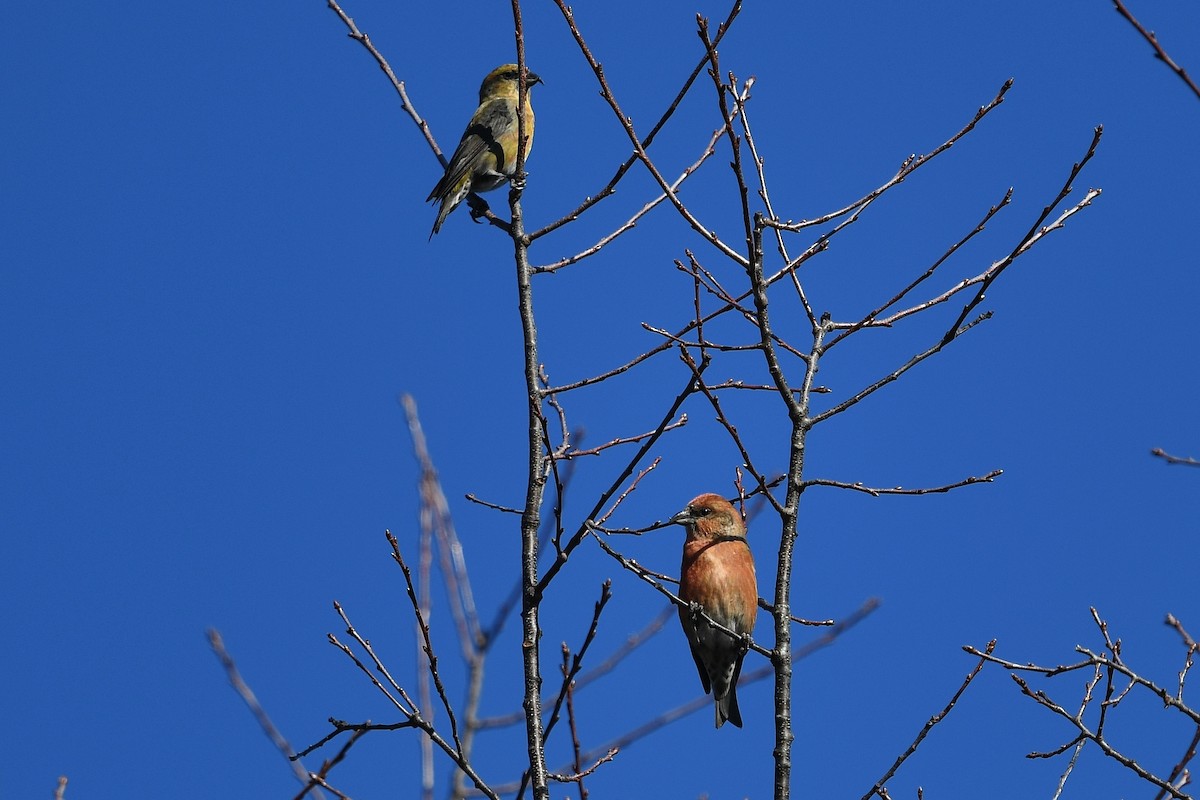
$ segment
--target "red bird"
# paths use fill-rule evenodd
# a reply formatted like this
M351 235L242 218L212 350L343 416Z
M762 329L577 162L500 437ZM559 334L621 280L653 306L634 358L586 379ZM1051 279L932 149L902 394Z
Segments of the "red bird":
M758 594L754 563L746 541L746 530L740 515L728 501L716 494L706 493L695 498L668 522L685 526L687 534L683 550L679 595L682 600L699 606L715 621L740 635L751 633L756 622ZM736 687L745 653L742 641L731 637L688 608L679 607L679 616L705 691L714 696L716 728L720 728L726 720L738 727L743 727L736 696Z

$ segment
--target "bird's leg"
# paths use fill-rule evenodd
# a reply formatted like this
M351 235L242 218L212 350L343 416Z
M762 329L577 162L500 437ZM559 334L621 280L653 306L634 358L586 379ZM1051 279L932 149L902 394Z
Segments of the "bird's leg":
M477 225L481 218L485 217L490 212L490 208L486 201L473 192L467 195L466 201L470 209L471 218Z
M742 633L740 637L739 636L740 651L743 655L749 651L752 643L752 636L748 633Z
M695 601L689 601L688 606L688 611L691 617L693 624L696 624L700 619L704 607L699 603Z

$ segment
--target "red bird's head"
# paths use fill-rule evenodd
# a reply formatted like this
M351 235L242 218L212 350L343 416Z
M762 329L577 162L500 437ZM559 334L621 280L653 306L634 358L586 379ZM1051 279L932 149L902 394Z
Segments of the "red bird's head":
M684 525L689 540L730 539L745 539L746 533L742 519L733 506L721 496L713 493L705 493L696 497L681 511L669 519L669 523Z

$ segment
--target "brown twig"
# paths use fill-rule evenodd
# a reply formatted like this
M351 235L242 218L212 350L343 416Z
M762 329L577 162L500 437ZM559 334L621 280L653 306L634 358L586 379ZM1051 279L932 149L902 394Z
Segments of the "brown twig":
M813 219L796 222L781 222L774 220L765 220L766 226L788 231L798 231L808 227L820 225L859 210L869 205L892 188L900 184L914 172L948 150L973 130L988 114L1001 105L1007 92L1011 89L1014 81L1010 78L1003 85L995 97L985 105L979 108L971 121L942 144L927 153L907 157L895 175L885 183L846 206Z
M942 339L946 344L962 332L958 328L983 300L992 283L1018 258L1039 242L1044 236L1063 227L1067 219L1090 204L1102 191L1098 189L1089 189L1082 200L1074 206L1062 212L1058 218L1048 225L1043 225L1056 208L1073 190L1073 183L1094 155L1103 134L1103 126L1099 125L1094 130L1092 139L1084 156L1073 165L1066 180L1055 199L1047 205L1026 234L1012 251L989 269L975 297L966 304Z
M868 800L874 795L885 797L884 788L887 781L891 779L903 764L917 749L932 729L938 724L943 721L972 682L982 669L985 663L985 659L981 658L974 668L966 677L960 686L943 709L928 720L905 752L901 754L889 769L861 799ZM989 654L994 650L997 641L993 640L985 647L985 652Z
M573 12L564 0L554 0L568 25L577 45L594 72L603 97L609 105L633 147L637 156L676 210L697 233L733 261L745 266L745 258L728 245L713 231L700 222L678 197L647 153L643 142L636 133L632 121L622 110L607 80L602 66L592 53L575 22Z
M1186 780L1186 765L1195 755L1194 750L1200 742L1200 731L1195 735L1185 754L1167 779L1159 777L1142 766L1136 759L1117 750L1106 735L1105 727L1111 711L1136 687L1148 691L1166 706L1184 715L1200 730L1200 712L1184 704L1181 698L1134 671L1121 656L1121 641L1110 636L1107 624L1093 607L1090 612L1104 642L1104 652L1098 653L1080 645L1074 649L1085 657L1082 661L1053 667L1010 661L968 646L964 651L1006 668L1023 695L1071 723L1076 728L1076 735L1060 746L1046 751L1028 753L1029 758L1046 758L1061 754L1072 748L1076 749L1072 762L1077 758L1081 743L1091 742L1107 757L1117 762L1160 789L1158 798L1170 797L1182 800L1189 797L1178 790ZM1051 677L1089 669L1091 674L1078 712L1070 712L1043 691L1033 689L1018 672ZM1104 679L1104 698L1099 702L1098 718L1094 730L1084 721L1084 713L1091 704L1094 688ZM1129 683L1117 694L1114 679L1117 675ZM1072 768L1069 764L1060 783L1060 790ZM1168 625L1174 619L1168 616Z
M561 218L530 235L530 242L578 218L583 212L615 192L617 184L637 160L636 149L617 170L606 186L595 194L588 197L574 210ZM701 71L707 63L707 56L703 55L697 64L661 117L642 141L643 147L649 148L657 135L673 115L681 102L690 90ZM721 40L741 10L742 0L735 0L726 19L718 28L716 42Z
M426 656L427 668L442 705L448 716L456 752L463 753L459 734L457 717L447 695L438 667L439 660L434 650L430 628L413 582L411 571L399 550L398 539L388 530L386 536L392 551L392 558L400 566L405 582L407 595L412 606L415 620L423 643L422 648Z
M1154 32L1147 30L1132 14L1121 0L1113 0L1116 11L1129 22L1154 49L1156 58L1160 59L1173 71L1178 75L1195 95L1200 99L1200 88L1187 73L1185 69L1172 59L1158 41Z
M813 416L810 424L814 426L843 412L885 386L897 380L912 368L941 351L949 342L953 341L977 325L991 318L992 312L988 311L967 324L957 328L954 337L948 340L944 338L926 350L913 356L909 360L892 372L878 379L852 396L821 413Z
M988 222L1002 209L1010 204L1013 190L1010 186L1000 202L990 207L982 219L974 228L952 245L922 274L913 280L890 299L870 312L856 323L846 325L835 323L835 329L845 328L826 345L826 352L841 341L864 327L889 327L897 321L948 299L958 292L983 279L984 275L965 281L927 302L906 310L898 312L883 320L879 320L879 315L896 304L922 283L929 278L956 252L969 241L984 230Z
M623 224L600 239L590 247L576 254L543 266L535 267L535 273L552 273L579 262L598 253L607 245L623 234L634 228L640 219L668 198L665 192L648 202ZM723 133L723 129L717 129L712 135L709 142L697 160L685 169L671 186L671 191L678 191L679 187L714 154L714 145Z
M804 480L801 487L806 488L812 486L826 486L851 490L869 494L875 497L883 495L922 495L934 493L945 493L957 488L980 483L991 483L997 477L1003 474L1003 470L996 469L982 476L971 476L956 482L939 486L908 489L902 487L878 488L864 486L861 482L850 483L823 479Z
M685 400L696 391L697 381L696 376L689 376L687 384L677 396L661 419L652 436L646 439L626 465L598 499L586 516L584 524L580 525L567 544L563 547L554 563L549 565L537 586L536 595L540 595L559 572L570 556L588 534L590 521L600 517L600 511L632 475L637 466L653 447L677 415ZM707 364L701 364L700 373L707 368Z
M584 449L573 449L563 454L562 458L568 460L584 456L595 456L608 449L620 445L639 442L661 432L657 431L650 431L643 433L625 437L618 437L595 447ZM678 419L665 427L662 432L678 429L686 425L689 417L685 413L680 415Z
M386 76L400 98L403 109L415 123L443 167L447 164L446 159L437 144L426 121L419 115L409 97L404 83L397 78L389 63L371 41L369 37L358 28L354 21L338 4L335 0L327 0L328 7L335 12L349 30L349 37L358 42L366 49Z

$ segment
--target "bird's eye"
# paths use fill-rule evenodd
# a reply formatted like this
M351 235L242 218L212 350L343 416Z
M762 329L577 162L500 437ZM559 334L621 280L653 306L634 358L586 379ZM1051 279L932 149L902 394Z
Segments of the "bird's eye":
M706 516L710 514L712 510L710 507L704 506L706 507L700 507L696 512L698 516Z

